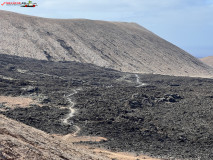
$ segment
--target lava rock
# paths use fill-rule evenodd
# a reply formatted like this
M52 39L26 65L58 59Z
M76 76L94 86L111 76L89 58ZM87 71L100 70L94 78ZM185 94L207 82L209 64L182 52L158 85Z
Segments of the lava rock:
M128 102L130 103L129 104L132 109L139 108L142 106L141 102L132 100Z

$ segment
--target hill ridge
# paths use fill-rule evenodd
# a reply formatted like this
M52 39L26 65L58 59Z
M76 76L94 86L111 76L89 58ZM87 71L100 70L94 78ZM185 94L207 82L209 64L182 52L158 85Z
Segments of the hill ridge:
M213 67L213 56L209 56L207 57L201 58L200 60L204 63L212 67Z
M28 16L4 11L0 11L0 18L1 22L0 27L0 35L2 35L2 40L0 43L0 53L51 61L75 61L85 63L91 63L98 66L110 68L125 72L162 74L180 76L205 77L209 78L213 76L213 72L212 68L206 65L188 53L144 28L137 24L124 22L109 22L97 20L75 19L53 19Z

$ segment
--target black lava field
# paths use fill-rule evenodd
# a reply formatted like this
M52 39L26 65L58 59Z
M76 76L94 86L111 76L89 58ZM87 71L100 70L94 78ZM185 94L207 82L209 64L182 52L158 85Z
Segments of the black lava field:
M103 68L90 64L85 64L74 62L59 62L43 61L0 54L0 96L26 96L38 100L43 106L32 105L27 108L5 109L7 110L1 113L11 118L44 131L51 134L66 134L74 132L74 124L81 128L79 135L88 136L86 135L104 137L109 140L90 144L107 148L116 151L129 151L147 154L167 159L197 159L208 160L213 159L213 79L178 77L148 74L138 74L140 81L147 85L139 86L135 74L119 72L111 69ZM66 98L74 89L79 91L73 95L72 99L75 103L76 115L70 119L70 125L63 124L61 120L69 113L68 107L69 103ZM0 107L5 107L3 103Z

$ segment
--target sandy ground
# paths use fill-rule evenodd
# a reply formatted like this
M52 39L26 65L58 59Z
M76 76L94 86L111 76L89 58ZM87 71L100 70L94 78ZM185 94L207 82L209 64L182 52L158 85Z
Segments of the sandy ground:
M103 137L99 137L85 136L76 136L76 135L74 132L73 134L69 134L64 136L60 135L52 135L60 139L65 140L70 143L79 142L95 142L106 141L107 139Z
M0 96L0 103L1 103L12 109L16 108L17 107L26 108L24 107L29 107L30 104L34 104L41 105L39 104L35 101L30 98L24 97L18 97L4 96Z
M89 145L85 146L86 145L79 145L77 146L81 148L84 150L88 150L96 155L109 158L113 160L145 160L143 159L150 160L159 160L161 159L153 158L148 156L142 155L137 155L136 153L124 152L114 152L107 150L103 148L94 148ZM66 141L66 143L83 142L88 142L90 141L95 142L106 141L107 139L103 137L99 137L83 136L76 136L72 134L69 134L64 136L58 135L53 135L56 136L58 138Z
M158 160L160 159L152 158L147 156L141 155L138 156L133 154L134 153L130 153L118 152L119 153L112 152L105 150L99 149L95 149L94 152L103 154L110 158L114 159L123 160L144 160L142 159L151 160Z
M148 156L142 155L137 155L136 153L124 152L114 152L101 148L93 148L86 146L80 146L83 148L87 148L87 149L92 151L95 154L101 155L101 156L109 158L113 160L145 160L143 159L148 160L159 160L161 159L153 158Z

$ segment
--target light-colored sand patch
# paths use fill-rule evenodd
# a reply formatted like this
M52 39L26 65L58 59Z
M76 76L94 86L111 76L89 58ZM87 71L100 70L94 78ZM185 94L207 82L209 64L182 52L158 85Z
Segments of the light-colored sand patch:
M71 135L65 135L67 136L62 137L62 139L68 141L69 142L73 142L71 143L76 142L95 142L106 141L107 139L103 137L97 137L87 136L83 136L75 137Z
M78 144L78 148L79 147L85 150L90 150L95 155L100 155L101 157L105 157L110 159L121 160L161 160L161 159L149 157L150 156L140 155L135 154L137 153L123 152L114 152L99 148L94 148L89 145L86 145ZM60 135L52 135L55 137L62 140L62 141L66 141L66 143L83 142L94 142L107 141L107 139L103 137L99 137L85 136L76 136L73 134L69 134L64 136Z
M97 153L102 154L108 157L109 158L119 160L145 160L143 159L148 160L159 160L161 159L154 158L147 156L141 155L137 155L133 153L121 152L113 152L102 149L97 149L97 148L92 151L95 153Z
M77 136L76 132L78 132L78 131L77 129L74 133L65 135L60 135L54 134L52 135L60 139L64 140L69 143L80 142L95 142L106 141L107 139L103 137L99 137L87 136Z
M24 97L18 97L4 96L0 96L0 103L1 103L10 108L13 109L17 107L26 108L24 107L29 107L30 103L31 104L41 105L39 104L35 101L30 98Z

